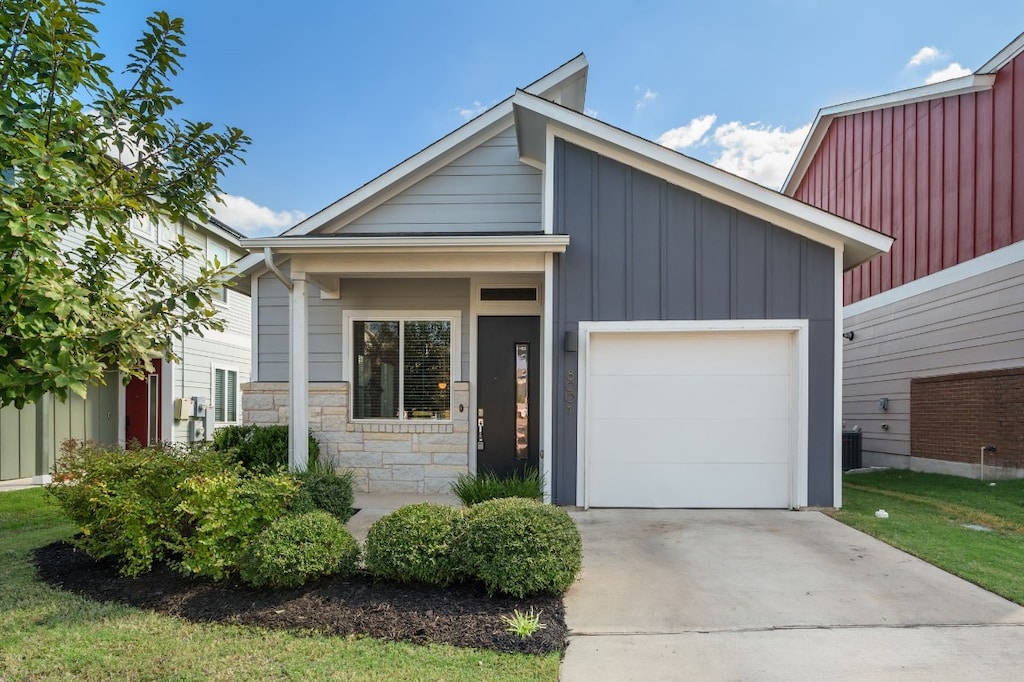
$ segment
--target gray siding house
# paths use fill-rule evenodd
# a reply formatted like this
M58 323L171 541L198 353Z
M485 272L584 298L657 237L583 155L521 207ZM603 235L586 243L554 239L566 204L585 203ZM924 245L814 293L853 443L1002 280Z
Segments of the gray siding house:
M251 253L239 264L239 287L252 293L254 334L252 381L243 388L243 419L253 423L308 423L332 464L355 472L358 487L365 491L439 492L465 471L512 472L533 466L544 474L549 499L557 504L627 507L796 507L840 504L839 319L842 272L889 249L891 239L583 115L588 65L582 54L281 236L241 241ZM290 448L294 465L305 466L305 438L295 437Z
M122 445L132 442L185 442L207 439L216 427L241 423L241 386L249 380L252 334L250 297L230 287L214 303L226 329L208 332L203 337L193 335L171 342L180 361L155 360L153 373L142 379L132 379L126 386L116 372L107 372L104 386L90 387L85 399L73 394L63 403L49 394L36 403L19 410L12 406L0 408L0 479L32 478L39 482L47 481L65 440L72 439ZM204 225L136 224L132 226L143 245L148 247L183 237L197 249L192 257L178 265L185 276L194 277L207 260L231 263L243 254L239 242L241 234L213 219ZM85 233L81 230L68 233L67 242L76 246L83 244ZM194 407L200 401L208 407L204 410ZM192 408L180 401L194 399Z

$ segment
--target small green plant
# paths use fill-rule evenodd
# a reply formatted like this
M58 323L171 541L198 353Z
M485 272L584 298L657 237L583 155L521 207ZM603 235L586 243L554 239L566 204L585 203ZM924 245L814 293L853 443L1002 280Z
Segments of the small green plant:
M430 584L445 585L456 581L459 576L452 561L451 546L460 526L462 511L450 506L422 503L403 507L377 520L369 528L365 545L365 561L367 570L376 577L404 582L420 582Z
M297 513L322 510L331 514L344 524L353 515L353 503L354 497L351 472L336 473L333 469L322 466L315 466L304 472L293 474L299 482L299 488L289 507L290 511Z
M461 572L482 582L490 594L500 592L518 597L543 592L561 594L573 583L580 569L582 560L582 542L576 525L563 509L523 498L506 498L483 502L467 509L460 531L453 540L453 560Z
M237 572L241 558L256 535L284 513L298 486L296 479L284 472L263 475L243 476L237 471L230 470L212 475L191 477L178 486L182 500L178 506L192 531L181 539L179 570L186 574L203 576L218 580L226 578Z
M543 499L544 478L536 468L529 467L521 472L517 471L505 476L501 476L489 471L461 474L451 487L452 492L467 506L493 499L516 497L537 500Z
M285 425L251 425L231 425L218 429L213 435L213 449L222 452L230 452L250 472L265 473L288 466L289 427ZM310 431L308 436L309 440L309 450L308 465L310 469L316 468L319 461L319 443Z
M310 580L324 576L339 574L345 575L354 572L358 566L359 548L358 543L338 519L325 511L319 510L301 514L284 516L277 519L252 540L240 561L240 578L252 587L289 588L299 587Z
M540 617L543 611L535 613L532 607L528 613L521 613L518 609L514 609L512 616L502 616L501 619L507 626L506 631L515 635L521 639L525 639L535 634L538 630L545 629L546 625L540 622Z

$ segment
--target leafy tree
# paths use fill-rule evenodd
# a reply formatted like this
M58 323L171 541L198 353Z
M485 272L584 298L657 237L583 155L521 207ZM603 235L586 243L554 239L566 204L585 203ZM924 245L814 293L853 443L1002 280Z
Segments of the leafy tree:
M239 160L250 139L232 126L216 131L211 123L175 119L171 113L180 102L168 83L179 72L184 54L183 21L160 11L150 17L122 73L116 75L99 50L91 20L103 3L99 0L0 0L0 403L21 406L49 392L64 400L71 391L83 396L88 385L101 382L106 368L141 377L150 367L152 358L170 355L170 340L219 326L211 300L227 274L223 267L206 267L192 279L183 277L181 264L195 249L181 236L174 244L142 245L130 228L133 221L171 222L192 228L208 218L207 201L220 195L219 181L226 168Z

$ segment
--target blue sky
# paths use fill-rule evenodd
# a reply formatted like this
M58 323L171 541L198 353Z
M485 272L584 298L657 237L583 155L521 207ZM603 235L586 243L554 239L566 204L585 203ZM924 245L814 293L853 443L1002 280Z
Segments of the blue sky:
M149 13L160 8L185 19L188 56L173 88L184 101L179 116L241 127L254 139L245 165L230 169L222 184L230 204L217 215L249 236L274 235L353 190L464 123L467 116L498 102L583 51L590 62L587 112L607 122L777 188L819 107L924 84L929 79L972 72L1024 30L1024 1L987 0L983 3L806 0L579 2L449 2L289 0L111 0L96 19L100 44L111 65L120 70Z

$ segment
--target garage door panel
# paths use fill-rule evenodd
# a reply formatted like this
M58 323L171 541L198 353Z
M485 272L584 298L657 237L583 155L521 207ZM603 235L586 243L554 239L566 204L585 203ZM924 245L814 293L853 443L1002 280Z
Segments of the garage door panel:
M739 465L722 463L686 464L644 463L608 463L605 475L591 481L591 496L606 507L647 507L710 508L730 507L745 508L777 508L789 506L787 497L789 470L785 464L747 464Z
M796 461L794 437L795 413L795 333L790 331L590 333L585 390L587 502L595 506L684 507L785 507L790 505L791 472Z
M687 419L683 420L649 419L645 420L605 420L595 423L591 432L592 441L591 461L595 466L607 462L623 461L634 462L668 462L696 463L709 461L738 463L747 462L788 462L791 454L789 442L790 420L748 420L739 425L733 420Z
M590 379L592 386L588 386L588 395L592 396L587 406L591 419L616 418L717 418L748 414L782 418L789 416L791 388L789 375L764 375L749 377L723 375L706 377L678 376L597 376Z
M710 372L743 375L780 372L787 372L792 361L791 333L738 332L730 334L692 333L664 333L595 335L590 342L590 361L593 368L591 374L632 375L650 375L683 374L704 375Z

